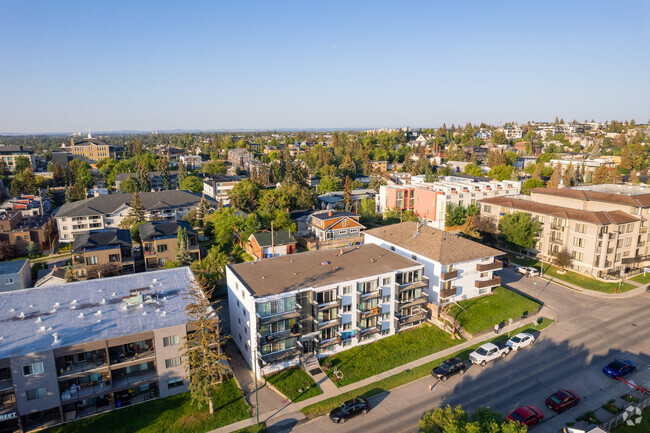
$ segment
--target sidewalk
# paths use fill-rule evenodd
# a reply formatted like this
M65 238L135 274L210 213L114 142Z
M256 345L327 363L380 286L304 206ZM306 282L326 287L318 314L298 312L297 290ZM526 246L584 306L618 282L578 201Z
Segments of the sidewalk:
M298 403L289 403L282 408L261 413L259 417L260 422L266 422L268 427L282 423L282 425L291 423L295 424L307 419L299 410L307 406L368 385L402 372L445 357L464 349L495 337L494 332L490 330L477 335L472 339L438 352L413 361L403 365L337 389L322 389L324 393ZM512 330L535 321L540 317L548 317L555 320L555 312L544 306L538 313L525 318L513 323ZM254 416L248 419L213 430L207 433L229 433L256 424L256 417Z
M636 288L626 292L620 293L614 293L610 294L584 288L557 278L544 276L537 277L555 284L589 296L604 298L629 298L637 296L645 292L646 290L646 285L630 280L626 280L624 282L637 287Z

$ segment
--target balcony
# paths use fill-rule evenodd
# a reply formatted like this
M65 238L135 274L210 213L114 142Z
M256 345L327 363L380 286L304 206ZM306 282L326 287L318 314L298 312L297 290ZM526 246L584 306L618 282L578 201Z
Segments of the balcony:
M91 396L95 394L109 392L111 387L109 379L98 383L92 384L73 384L67 389L61 392L61 400L63 401L86 397Z
M317 309L320 310L338 307L341 307L341 300L340 298L333 301L328 302L320 304L317 304Z
M257 314L259 325L264 325L276 321L280 320L296 318L300 317L300 312L295 310L272 315L263 317Z
M360 320L365 319L371 317L377 316L381 314L381 308L379 307L375 307L364 311L361 311L357 312L357 320Z
M318 330L328 329L329 328L337 326L337 327L341 325L341 320L340 318L336 318L331 320L318 323Z
M560 238L552 238L548 241L552 244L564 245L562 244L564 243L563 240Z
M440 291L440 296L439 296L441 299L445 299L451 297L456 296L458 289L456 286L452 286L452 287L448 289L444 289Z
M419 288L428 288L429 286L429 280L428 278L423 276L421 280L422 281L413 282L409 283L399 284L397 289L398 293L405 292L403 291Z
M423 305L427 303L428 301L428 296L424 294L418 298L402 300L396 302L399 304L397 305L398 309L402 309L411 307L419 305Z
M58 375L60 379L66 377L80 374L88 372L92 372L99 369L105 368L109 365L103 360L99 360L91 362L85 362L69 365L65 367L60 367L58 370Z
M501 284L501 278L497 276L498 277L493 277L492 279L486 280L476 280L475 283L475 287L480 289L483 288L492 287L497 286Z
M560 226L552 224L551 226L551 230L560 231L560 232L564 232L565 228L564 226Z
M117 390L118 388L131 387L134 385L144 383L142 382L152 381L157 379L157 373L154 366L152 369L146 371L128 374L124 375L120 377L113 376L113 387Z
M339 336L338 336L317 342L317 344L319 348L323 348L336 344L340 343L341 340Z
M359 328L359 337L363 337L375 334L380 332L381 330L381 326L382 325L378 324L377 325L368 327L363 329Z
M111 354L110 361L111 367L118 365L122 365L127 363L140 362L145 360L155 358L155 351L153 347L151 348L144 350L129 352L123 352L116 354Z
M458 270L451 270L453 271L446 272L442 272L441 275L441 280L444 281L445 281L457 278L458 276Z
M416 324L422 323L426 318L425 313L419 313L404 317L395 317L395 329L399 329L407 325Z
M499 270L503 268L503 262L499 260L494 260L493 262L484 264L477 264L477 272L483 272L493 270Z
M258 337L261 344L265 344L284 339L301 335L299 328L296 333L295 331L288 328L287 330L265 335L261 335L258 333Z
M292 358L300 354L300 348L296 347L291 348L266 354L260 356L261 360L265 363L270 363L283 360L285 359Z
M0 380L0 392L6 391L12 389L13 389L13 383L12 378L8 378Z

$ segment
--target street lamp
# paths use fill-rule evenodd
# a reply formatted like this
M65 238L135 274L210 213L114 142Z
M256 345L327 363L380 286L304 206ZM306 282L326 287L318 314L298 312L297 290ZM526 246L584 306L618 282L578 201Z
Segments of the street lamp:
M254 365L254 374L255 388L256 410L256 424L259 425L259 410L258 391L257 372L258 358L258 354L256 346L253 351L254 355L253 359Z

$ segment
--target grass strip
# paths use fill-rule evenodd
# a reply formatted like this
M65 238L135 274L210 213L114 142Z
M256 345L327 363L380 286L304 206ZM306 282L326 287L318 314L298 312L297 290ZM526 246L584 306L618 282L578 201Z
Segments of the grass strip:
M286 396L290 400L295 403L322 394L322 392L312 379L303 369L298 367L282 371L267 377L266 380L270 383Z

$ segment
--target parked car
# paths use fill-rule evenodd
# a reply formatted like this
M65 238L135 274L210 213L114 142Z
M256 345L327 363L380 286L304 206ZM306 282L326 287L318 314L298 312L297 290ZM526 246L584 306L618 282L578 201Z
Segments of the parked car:
M489 362L500 357L505 358L510 351L510 347L509 347L503 343L497 343L486 343L481 346L474 351L469 356L470 361L474 364L481 364L479 365L484 366Z
M545 404L551 409L559 413L576 405L579 403L580 399L579 395L574 391L567 389L560 389L545 400Z
M539 423L543 422L543 414L541 410L531 405L526 405L528 406L523 406L517 409L509 415L508 415L506 419L518 422L518 423L527 427L530 427Z
M510 260L507 258L502 258L498 259L498 260L502 261L503 265L503 267L508 267L510 264Z
M528 333L519 333L508 340L506 344L510 347L511 350L515 351L521 348L523 348L533 344L535 340L534 336Z
M464 361L459 358L455 357L447 360L442 363L431 371L432 376L435 377L444 382L451 376L458 374L463 375L467 367Z
M521 273L526 275L527 274L531 276L538 276L540 275L539 271L535 268L531 266L521 266L517 268L517 271Z
M636 366L632 361L620 359L618 358L611 362L603 368L603 373L610 377L615 378L619 378L628 375L636 370Z
M346 401L338 407L334 409L330 412L329 416L332 421L336 423L342 423L346 422L347 418L355 416L359 414L366 414L370 408L369 403L365 400L360 398L357 398Z

